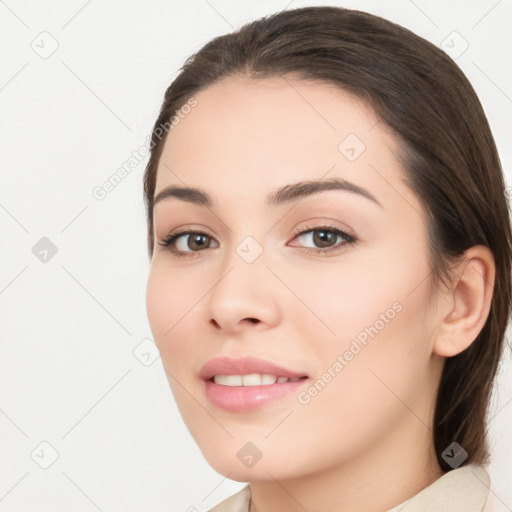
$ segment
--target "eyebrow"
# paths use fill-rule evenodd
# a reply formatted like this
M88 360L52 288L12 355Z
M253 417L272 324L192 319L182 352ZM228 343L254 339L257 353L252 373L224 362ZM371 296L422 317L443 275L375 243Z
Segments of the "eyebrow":
M338 190L355 193L372 201L382 208L382 204L366 189L353 183L340 178L332 178L327 180L311 181L304 181L284 186L272 192L267 198L266 205L275 207L325 191ZM215 203L214 199L206 192L197 188L184 187L176 185L171 185L161 190L153 199L153 207L158 203L169 198L176 198L199 206L212 207Z

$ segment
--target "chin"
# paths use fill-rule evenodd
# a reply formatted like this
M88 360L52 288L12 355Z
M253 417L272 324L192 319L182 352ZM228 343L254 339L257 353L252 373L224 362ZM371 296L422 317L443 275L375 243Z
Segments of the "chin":
M279 480L292 478L297 476L297 465L289 463L285 454L277 454L274 449L269 453L262 453L258 454L254 448L249 445L245 445L231 449L232 444L234 444L232 439L227 445L222 446L218 452L214 447L202 450L203 455L214 470L232 480L242 482L266 481L275 478Z

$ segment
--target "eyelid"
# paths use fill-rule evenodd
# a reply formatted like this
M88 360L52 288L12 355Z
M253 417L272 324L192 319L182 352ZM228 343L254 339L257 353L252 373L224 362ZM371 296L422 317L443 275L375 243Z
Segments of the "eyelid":
M186 225L167 232L167 234L161 239L163 240L167 238L173 237L177 237L178 235L187 234L203 234L208 236L213 239L215 239L215 237L209 233L208 229L201 226L199 227L195 227L191 225Z
M335 235L344 239L343 243L338 243L333 246L325 248L298 247L308 254L318 254L324 257L335 255L347 247L353 246L359 242L359 240L351 229L343 229L327 222L323 222L319 221L318 223L315 222L310 225L303 223L294 230L293 240L299 237L315 231L326 231L337 234Z
M306 232L320 230L330 230L337 231L343 233L348 237L355 239L357 238L354 232L348 226L344 225L341 227L335 224L330 221L311 221L309 220L302 223L294 229L292 237L296 238L295 237Z
M171 240L173 244L180 236L185 235L201 234L207 236L213 240L218 244L218 242L214 236L210 234L206 228L200 227L194 227L191 225L186 225L188 226L183 226L170 231L158 241L159 246L160 244L165 249L169 249L169 245L164 242ZM200 251L193 251L196 252L202 252ZM192 250L190 253L193 254Z

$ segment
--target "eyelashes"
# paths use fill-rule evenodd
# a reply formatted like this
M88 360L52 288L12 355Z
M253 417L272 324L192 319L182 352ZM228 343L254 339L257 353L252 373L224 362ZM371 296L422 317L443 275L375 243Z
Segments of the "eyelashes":
M356 237L336 227L327 225L313 226L301 225L294 234L292 240L299 239L306 240L324 248L310 247L297 247L308 254L316 254L323 255L354 245L357 241ZM211 244L215 239L206 233L188 228L183 228L172 232L162 239L158 243L162 248L177 257L191 257L195 256L206 249L211 248ZM324 245L340 239L343 241L327 247ZM197 250L192 249L191 245L196 247Z
M209 240L213 240L213 237L199 231L188 230L186 231L176 231L166 236L159 244L168 250L172 253L177 256L182 256L202 251L188 251L180 250L176 248L176 242L182 238L185 239L190 236L194 235L193 243L195 244L199 243L201 245L200 241L205 239Z

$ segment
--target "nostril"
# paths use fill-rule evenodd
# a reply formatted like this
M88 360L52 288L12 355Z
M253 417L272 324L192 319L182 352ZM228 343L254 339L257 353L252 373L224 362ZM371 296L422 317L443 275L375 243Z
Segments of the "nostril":
M215 319L211 319L210 322L211 323L217 328L220 328L220 326L216 320Z

